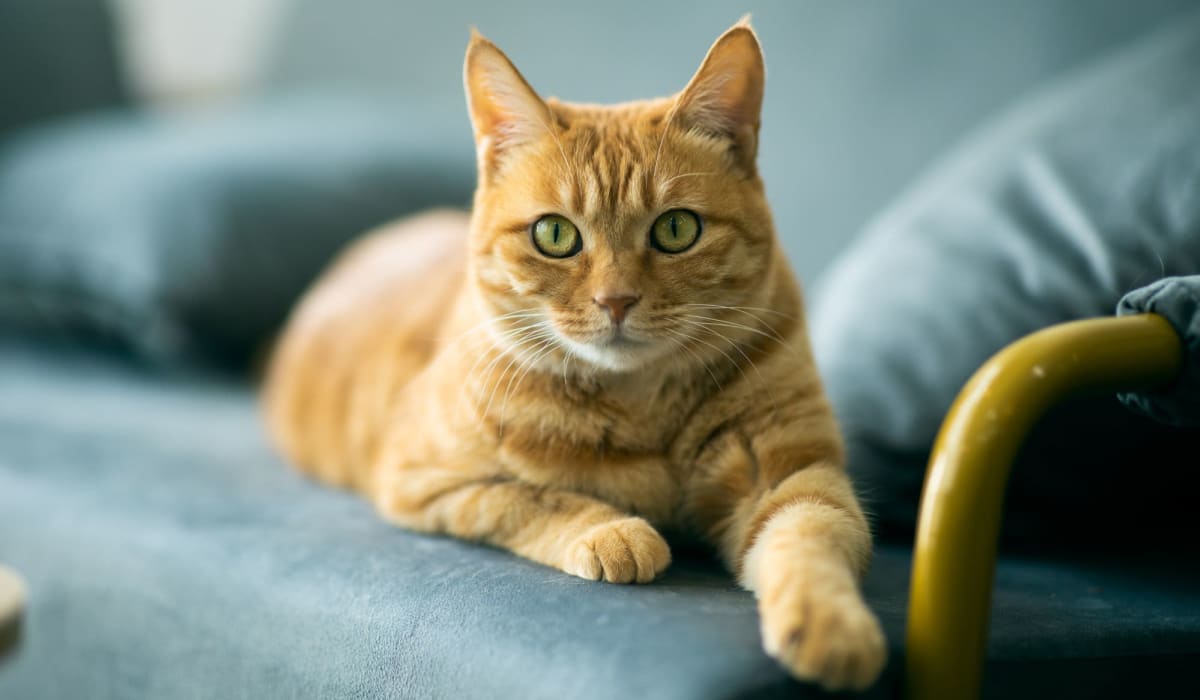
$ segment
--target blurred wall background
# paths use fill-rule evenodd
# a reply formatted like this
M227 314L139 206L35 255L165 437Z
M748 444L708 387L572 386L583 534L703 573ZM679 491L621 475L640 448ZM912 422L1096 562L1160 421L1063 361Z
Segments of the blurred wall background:
M194 104L262 93L330 88L390 97L445 115L440 121L467 153L471 145L461 86L461 58L471 24L502 46L539 92L571 100L605 102L667 94L682 88L713 39L745 12L752 12L766 52L768 77L760 160L779 228L795 267L810 284L841 247L932 160L972 128L1022 93L1169 20L1194 2L1190 0L1007 0L1003 2L940 0L873 2L866 0L751 0L703 3L648 3L643 0L592 2L521 0L503 3L467 0L420 3L373 0L108 0L118 11L127 69L138 94L158 105Z
M284 12L290 9L290 0L106 0L116 18L125 72L137 95L149 103L162 108L212 102L250 93L261 87L262 70L274 49Z

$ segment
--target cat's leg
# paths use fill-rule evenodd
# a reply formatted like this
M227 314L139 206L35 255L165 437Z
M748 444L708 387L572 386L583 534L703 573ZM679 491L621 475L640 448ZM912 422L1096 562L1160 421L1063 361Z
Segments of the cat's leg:
M374 500L381 513L392 522L410 529L448 534L465 539L485 542L582 578L617 583L647 583L665 570L671 561L669 546L660 534L644 519L626 514L601 501L569 491L543 487L502 476L472 477L446 468L400 469L376 480Z
M764 649L802 679L818 682L828 689L865 689L876 679L886 661L886 645L878 620L863 602L858 583L869 559L871 535L843 468L834 462L813 461L797 470L785 461L802 456L807 450L757 449L754 441L731 435L708 451L710 461L689 494L689 509L745 586L757 595Z

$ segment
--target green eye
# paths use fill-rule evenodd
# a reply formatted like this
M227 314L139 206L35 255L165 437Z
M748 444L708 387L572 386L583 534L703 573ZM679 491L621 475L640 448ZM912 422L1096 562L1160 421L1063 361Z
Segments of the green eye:
M577 228L567 219L558 215L546 215L536 221L532 230L532 238L535 246L544 255L555 258L564 258L572 256L579 252L582 247L582 239Z
M701 223L699 217L691 211L676 208L659 216L654 223L651 230L651 244L660 251L673 254L683 252L695 244L701 234Z

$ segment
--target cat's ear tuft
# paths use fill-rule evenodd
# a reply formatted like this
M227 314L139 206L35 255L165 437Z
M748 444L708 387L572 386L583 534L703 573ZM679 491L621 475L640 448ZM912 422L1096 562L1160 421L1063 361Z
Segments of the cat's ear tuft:
M765 79L765 70L761 47L746 15L717 39L710 49L696 74L676 99L672 121L683 128L713 137L731 140L735 158L752 172L756 154Z
M539 97L503 52L472 27L464 65L464 82L469 111L474 131L477 152L481 165L491 165L504 150L539 138L551 127L553 117L544 101Z

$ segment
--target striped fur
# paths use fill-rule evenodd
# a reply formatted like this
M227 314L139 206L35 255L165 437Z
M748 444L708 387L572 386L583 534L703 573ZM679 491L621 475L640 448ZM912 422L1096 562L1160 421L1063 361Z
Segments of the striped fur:
M473 215L437 211L383 228L355 244L311 290L293 314L270 364L264 400L271 431L283 451L298 467L331 484L357 489L373 501L383 516L404 527L487 542L578 576L614 582L649 582L668 566L671 552L659 530L679 531L710 542L745 586L758 593L765 648L798 676L834 688L863 688L875 679L884 661L883 635L856 588L870 551L869 532L843 468L842 445L807 343L800 292L780 249L754 162L764 74L757 39L744 21L720 37L689 86L676 97L611 106L574 105L539 98L496 47L475 34L467 53L466 84L478 151L480 178ZM697 245L673 256L650 248L648 232L658 214L679 207L699 213L705 227ZM530 225L549 212L570 218L585 239L581 253L565 260L543 257L530 242ZM627 343L608 345L614 326L593 298L618 293L640 296L625 321Z

